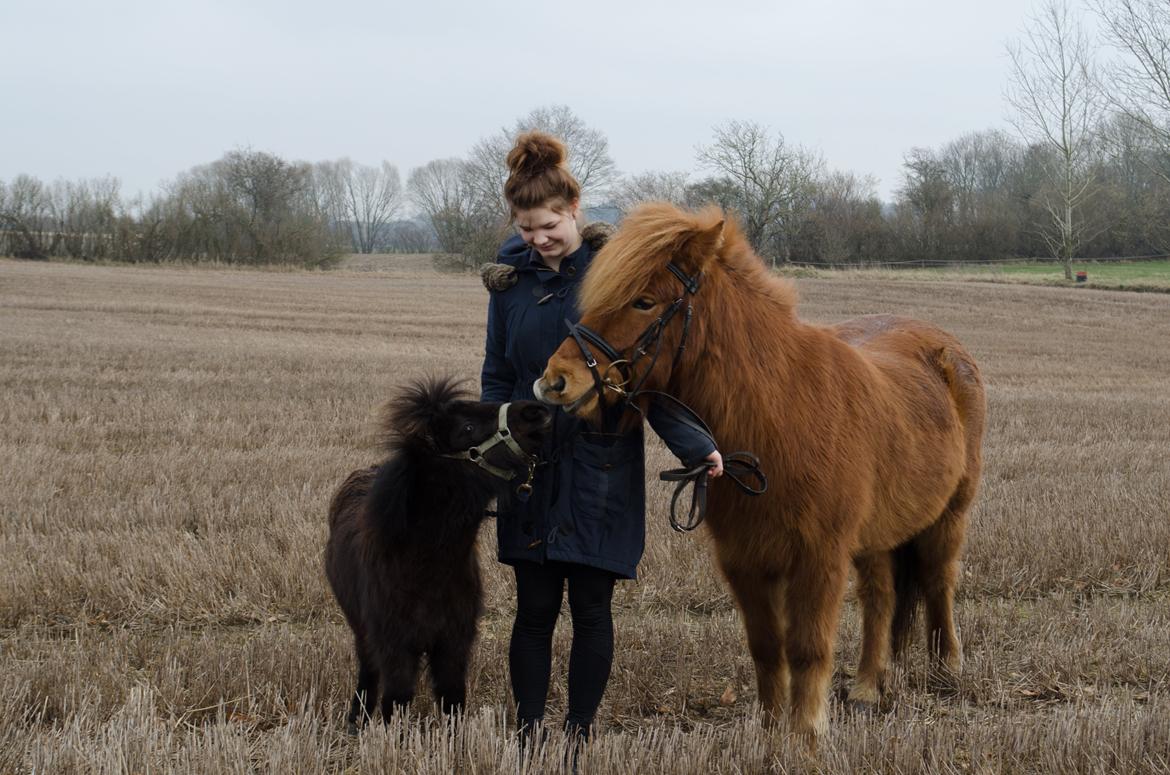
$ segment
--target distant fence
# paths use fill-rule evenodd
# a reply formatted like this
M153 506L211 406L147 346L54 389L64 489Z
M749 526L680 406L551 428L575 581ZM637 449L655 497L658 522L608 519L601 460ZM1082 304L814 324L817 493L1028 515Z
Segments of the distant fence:
M959 268L966 266L976 267L1028 263L1061 265L1062 259L1050 257L1006 257L976 261L968 260L956 260L952 261L927 259L859 262L835 264L794 261L778 264L777 267L850 270L859 269ZM1154 261L1170 259L1170 254L1156 254L1128 256L1076 257L1071 259L1071 263L1097 263Z

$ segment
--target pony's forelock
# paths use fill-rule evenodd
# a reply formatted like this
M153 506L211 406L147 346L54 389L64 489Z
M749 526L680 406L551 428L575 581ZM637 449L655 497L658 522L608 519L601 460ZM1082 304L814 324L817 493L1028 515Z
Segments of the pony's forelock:
M616 232L594 259L582 285L580 304L583 313L602 316L613 313L629 305L651 285L670 259L676 259L691 238L724 222L722 243L717 252L720 257L748 255L758 263L734 219L726 216L720 208L711 206L695 212L686 211L666 202L646 203L636 208L625 218ZM692 273L696 267L679 267Z
M470 393L463 387L464 381L450 376L440 377L430 376L414 380L405 386L383 407L379 424L381 445L388 449L396 449L413 442L433 444L431 433L432 422L451 402L470 399Z

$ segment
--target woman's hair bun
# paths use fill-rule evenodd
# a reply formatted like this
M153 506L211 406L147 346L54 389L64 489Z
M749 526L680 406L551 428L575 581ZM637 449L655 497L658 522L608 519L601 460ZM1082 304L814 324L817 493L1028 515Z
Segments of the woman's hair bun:
M565 163L567 155L566 146L555 137L543 131L533 130L521 134L517 138L514 146L505 159L512 176L533 177Z
M533 130L520 134L506 158L509 174L504 186L504 194L514 218L517 210L526 210L539 207L550 207L558 211L576 205L580 197L580 186L568 168L566 147L559 139L546 132Z

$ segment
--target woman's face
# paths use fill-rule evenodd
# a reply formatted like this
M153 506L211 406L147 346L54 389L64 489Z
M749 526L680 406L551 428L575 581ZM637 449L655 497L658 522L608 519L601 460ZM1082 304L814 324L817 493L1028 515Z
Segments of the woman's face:
M574 252L582 243L576 220L579 209L575 201L562 212L545 206L524 210L516 210L514 219L523 240L538 251L544 259L560 259Z

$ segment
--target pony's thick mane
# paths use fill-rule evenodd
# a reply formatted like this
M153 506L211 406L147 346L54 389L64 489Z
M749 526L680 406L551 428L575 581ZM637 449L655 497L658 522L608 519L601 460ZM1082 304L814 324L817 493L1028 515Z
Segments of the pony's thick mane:
M655 202L638 206L623 220L619 228L595 258L582 286L580 301L582 311L601 316L613 313L629 305L651 285L670 259L684 250L689 240L698 234L714 228L720 221L724 222L722 237L716 258L729 269L748 276L770 296L790 307L796 307L796 291L792 283L769 272L759 257L754 253L735 220L714 205L692 213L665 202Z
M406 386L383 407L378 425L380 432L379 439L383 447L391 452L412 443L428 443L429 435L428 430L433 419L442 413L452 401L467 400L471 397L463 386L463 381L452 377L425 377L413 381Z

